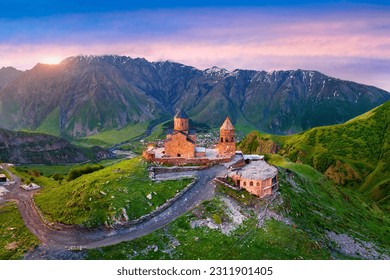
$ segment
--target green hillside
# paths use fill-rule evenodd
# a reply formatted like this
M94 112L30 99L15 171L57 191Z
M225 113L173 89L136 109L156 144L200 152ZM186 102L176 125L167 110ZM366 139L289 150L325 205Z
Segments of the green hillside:
M335 186L333 182L311 167L307 165L288 162L279 156L275 155L268 159L272 164L279 166L280 195L267 206L268 202L251 195L244 191L239 192L219 186L215 198L202 204L162 229L135 240L88 251L87 258L92 259L262 259L370 259L383 258L382 254L390 254L390 219L373 203L368 203L351 191ZM259 223L259 217L263 217L265 207L267 210L266 219ZM339 238L347 243L341 244Z
M105 147L110 146L126 141L130 140L134 138L142 135L147 130L148 126L148 122L138 123L133 125L129 125L119 130L111 129L113 130L104 131L97 134L85 137L78 140L80 142L84 142L82 141L93 143L94 140L97 145Z
M172 197L179 191L189 184L190 180L188 179L158 182L152 182L148 175L146 163L138 157L130 160L124 160L118 163L108 166L103 169L89 174L83 175L71 181L56 181L51 178L46 177L49 173L45 176L31 177L32 170L26 170L24 166L14 172L19 176L32 179L36 182L45 187L34 198L37 205L48 220L60 222L67 224L77 224L89 227L96 227L104 224L109 225L125 219L134 220L152 211L164 203L168 199ZM60 174L65 178L67 174ZM151 194L151 199L146 197Z
M338 125L314 128L299 134L281 137L275 136L265 136L255 132L247 136L240 145L244 152L258 152L264 144L265 137L280 146L279 154L286 156L294 162L301 162L311 165L338 184L352 187L377 202L390 211L390 101L380 106L343 124Z
M55 136L57 136L57 137L61 135L60 124L60 109L61 108L57 107L46 117L40 125L35 131L37 132L44 133Z
M15 259L22 259L24 254L28 251L33 249L39 242L37 238L29 231L25 225L19 212L14 202L7 202L7 203L0 205L0 237L1 235L0 244L0 260Z

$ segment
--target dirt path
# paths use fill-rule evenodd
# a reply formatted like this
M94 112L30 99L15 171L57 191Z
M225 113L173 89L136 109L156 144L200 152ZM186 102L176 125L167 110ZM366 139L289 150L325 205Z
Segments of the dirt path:
M124 227L112 230L101 228L89 230L72 226L67 227L58 225L49 226L43 222L34 205L32 198L34 191L30 192L23 190L20 186L20 179L9 171L5 165L2 166L10 175L15 180L15 184L8 186L9 192L3 195L3 199L7 201L11 200L16 202L22 217L27 227L41 242L43 247L47 250L64 250L71 247L88 248L93 248L111 245L130 240L146 235L168 224L200 203L213 197L215 187L212 181L214 177L223 173L227 169L223 166L215 166L208 169L198 171L196 183L182 196L172 204L169 208L150 219L139 223L130 227ZM27 258L42 258L41 254L32 253L27 254Z

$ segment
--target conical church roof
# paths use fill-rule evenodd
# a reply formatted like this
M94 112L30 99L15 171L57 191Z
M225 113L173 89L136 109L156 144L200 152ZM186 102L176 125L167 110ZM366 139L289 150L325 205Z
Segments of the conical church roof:
M187 119L188 119L188 116L183 109L180 109L174 117L176 118Z
M226 118L220 129L223 130L234 130L234 127L229 118L230 117L226 117Z

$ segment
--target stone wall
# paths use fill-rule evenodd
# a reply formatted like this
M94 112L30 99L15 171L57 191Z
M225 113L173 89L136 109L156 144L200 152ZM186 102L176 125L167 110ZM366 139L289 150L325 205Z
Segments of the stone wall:
M181 165L195 164L198 165L210 165L229 162L231 159L230 157L226 157L214 159L204 158L184 158L180 157L172 158L174 157L167 158L169 157L163 158L155 158L155 157L149 161L162 164ZM144 158L148 160L146 157Z
M202 170L210 167L208 166L183 166L177 167L179 166L167 167L155 167L151 166L149 169L149 172L153 172L154 175L170 173L183 172L193 171Z

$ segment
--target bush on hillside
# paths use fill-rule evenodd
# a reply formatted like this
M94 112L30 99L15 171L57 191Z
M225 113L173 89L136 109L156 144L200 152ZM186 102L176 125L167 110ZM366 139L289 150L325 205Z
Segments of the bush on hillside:
M99 170L105 168L101 165L84 165L84 166L73 168L69 173L67 177L67 181L71 181L83 175L91 173Z

